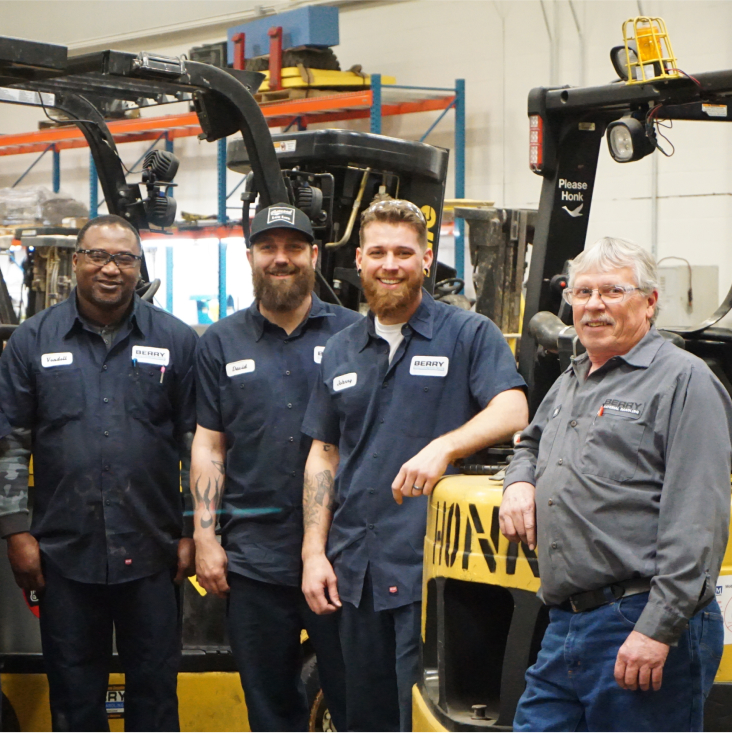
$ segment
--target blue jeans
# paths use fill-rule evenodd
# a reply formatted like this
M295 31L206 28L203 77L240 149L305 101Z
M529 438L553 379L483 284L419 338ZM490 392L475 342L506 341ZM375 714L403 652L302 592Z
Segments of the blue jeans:
M718 605L715 599L691 619L687 630L683 632L676 647L671 647L663 671L662 687L659 691L623 690L615 683L614 670L618 650L634 627L647 602L648 592L626 598L590 611L575 614L555 608L550 609L550 621L536 662L526 673L527 687L519 702L514 721L514 731L702 731L704 703L711 689L723 650L724 628Z

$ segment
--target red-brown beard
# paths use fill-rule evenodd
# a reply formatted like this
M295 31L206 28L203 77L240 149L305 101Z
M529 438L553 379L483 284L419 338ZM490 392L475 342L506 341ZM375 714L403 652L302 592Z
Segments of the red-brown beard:
M293 274L292 282L276 281L267 277L267 273L259 268L252 268L253 287L256 300L268 310L274 312L285 312L293 310L298 307L313 289L315 284L315 273L313 267L300 268L293 265L287 268L269 268L268 274Z
M419 296L424 278L424 274L420 271L402 282L396 289L390 290L382 289L378 284L376 278L362 273L362 283L368 304L372 312L381 319L391 318L408 309Z

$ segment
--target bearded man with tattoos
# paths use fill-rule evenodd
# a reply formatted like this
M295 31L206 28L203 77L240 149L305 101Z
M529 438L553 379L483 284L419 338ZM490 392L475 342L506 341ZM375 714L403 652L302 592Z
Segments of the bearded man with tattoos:
M317 375L322 352L328 338L361 317L350 310L324 303L313 292L318 250L308 216L292 206L280 204L263 209L253 218L248 253L256 300L250 307L212 325L201 338L197 352L197 426L192 453L192 485L196 507L194 521L198 581L209 592L228 599L229 638L242 681L252 731L307 731L309 712L301 679L301 631L305 628L316 651L320 681L336 728L345 730L344 673L336 617L321 617L310 611L301 592L302 488L304 466L311 442L300 430L310 391ZM221 544L215 533L218 518L221 528Z
M422 582L422 559L428 494L453 461L508 438L527 423L528 412L523 383L502 333L488 318L434 300L421 286L433 260L423 213L410 201L387 199L375 202L363 212L356 261L370 309L369 316L332 337L327 346L303 424L303 432L314 439L305 469L304 498L303 590L311 608L320 615L341 611L341 641L345 663L349 730L411 731L411 689L418 677Z

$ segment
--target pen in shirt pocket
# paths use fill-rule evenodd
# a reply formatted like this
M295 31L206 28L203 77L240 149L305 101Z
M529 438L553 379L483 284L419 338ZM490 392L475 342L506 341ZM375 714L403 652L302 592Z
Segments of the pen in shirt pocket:
M604 406L605 405L601 406L599 410L598 409L597 417L602 417L604 413Z
M161 386L163 384L164 376L166 371L166 367L165 366L161 366L160 373L160 382Z

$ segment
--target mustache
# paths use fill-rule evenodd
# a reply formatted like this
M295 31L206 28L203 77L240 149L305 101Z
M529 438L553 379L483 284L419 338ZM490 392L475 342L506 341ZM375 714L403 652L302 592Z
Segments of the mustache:
M300 268L294 265L291 265L283 267L271 267L264 270L265 274L276 275L282 275L297 274L301 271Z
M591 322L598 323L605 325L614 325L615 321L607 315L601 316L594 316L586 314L581 317L580 325L586 325Z

